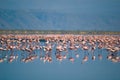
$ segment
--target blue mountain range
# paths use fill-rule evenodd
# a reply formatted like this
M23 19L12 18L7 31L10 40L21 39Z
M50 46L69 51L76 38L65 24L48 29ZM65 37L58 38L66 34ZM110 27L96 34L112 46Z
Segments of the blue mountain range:
M32 10L33 9L25 10L16 10L4 9L0 9L0 29L7 30L39 30L91 30L114 31L120 31L120 15L116 13L84 13L75 14L71 13L61 13L54 11L49 11L40 9Z

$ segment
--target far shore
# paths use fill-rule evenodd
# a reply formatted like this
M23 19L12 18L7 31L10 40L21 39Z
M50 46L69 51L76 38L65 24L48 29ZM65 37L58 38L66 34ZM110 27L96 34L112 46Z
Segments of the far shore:
M120 35L120 31L82 31L78 30L74 31L70 30L69 31L61 30L0 30L0 34L15 34L13 35L18 34L28 34L26 35L33 34L43 34L41 35L46 34L52 34L50 35L55 34L70 34L83 35L89 35L87 34L92 35Z

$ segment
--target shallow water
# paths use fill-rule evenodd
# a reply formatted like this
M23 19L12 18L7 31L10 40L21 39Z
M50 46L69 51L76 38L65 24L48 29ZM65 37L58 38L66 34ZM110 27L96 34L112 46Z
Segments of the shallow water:
M106 57L108 53L106 50L102 50L98 51L97 49L95 52L96 57L98 53L101 53L103 55L103 59L102 60L98 60L98 56L95 61L92 61L91 57L89 54L89 59L87 63L81 64L82 59L84 55L83 53L87 53L86 52L79 49L77 52L80 54L80 57L75 59L75 62L73 63L71 62L67 59L60 62L55 59L55 55L51 56L53 57L53 62L51 63L44 63L44 62L37 59L31 62L26 63L22 62L20 62L20 58L17 59L19 60L14 61L11 63L6 62L0 63L0 80L78 80L82 79L87 80L114 80L119 80L120 78L119 73L120 75L120 68L119 70L120 64L120 63L114 63L108 60L107 59ZM20 51L16 51L16 53L20 54L22 52ZM1 51L2 54L6 53L6 51ZM52 54L54 54L55 50L54 51L53 49ZM71 53L73 53L69 50L68 52ZM39 54L39 53L40 52L36 53ZM75 56L73 55L72 55L73 57ZM70 54L69 56L71 56Z

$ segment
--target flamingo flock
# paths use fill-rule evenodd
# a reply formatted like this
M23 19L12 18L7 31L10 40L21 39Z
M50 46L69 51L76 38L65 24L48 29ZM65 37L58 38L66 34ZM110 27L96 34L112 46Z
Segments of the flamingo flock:
M19 34L14 35L12 34L7 35L0 35L0 63L5 62L11 63L11 62L19 60L20 61L26 63L34 61L35 59L39 59L45 63L46 62L51 63L53 60L54 55L56 59L56 60L61 62L66 59L73 63L74 62L76 58L81 58L82 60L81 62L82 64L88 61L90 58L89 56L91 56L91 61L92 59L93 61L97 58L102 61L103 55L100 53L104 50L108 52L103 54L107 54L107 59L113 62L120 62L120 36L118 35L82 35L64 34L65 35L59 34L55 34L43 35L35 34L27 35ZM81 57L81 54L84 55L85 56ZM84 51L81 53L80 52L80 51ZM101 51L101 52L97 52L100 51Z

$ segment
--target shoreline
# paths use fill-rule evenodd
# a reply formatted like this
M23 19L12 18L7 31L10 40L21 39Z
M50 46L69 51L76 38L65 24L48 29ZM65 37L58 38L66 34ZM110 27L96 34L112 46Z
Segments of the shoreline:
M44 35L51 34L55 34L53 35L58 34L62 34L60 35L64 34L62 35L67 34L71 34L75 35L73 34L78 35L120 35L120 31L80 31L76 30L78 31L74 31L68 30L70 31L62 30L0 30L0 34L43 34L41 35L46 34Z

